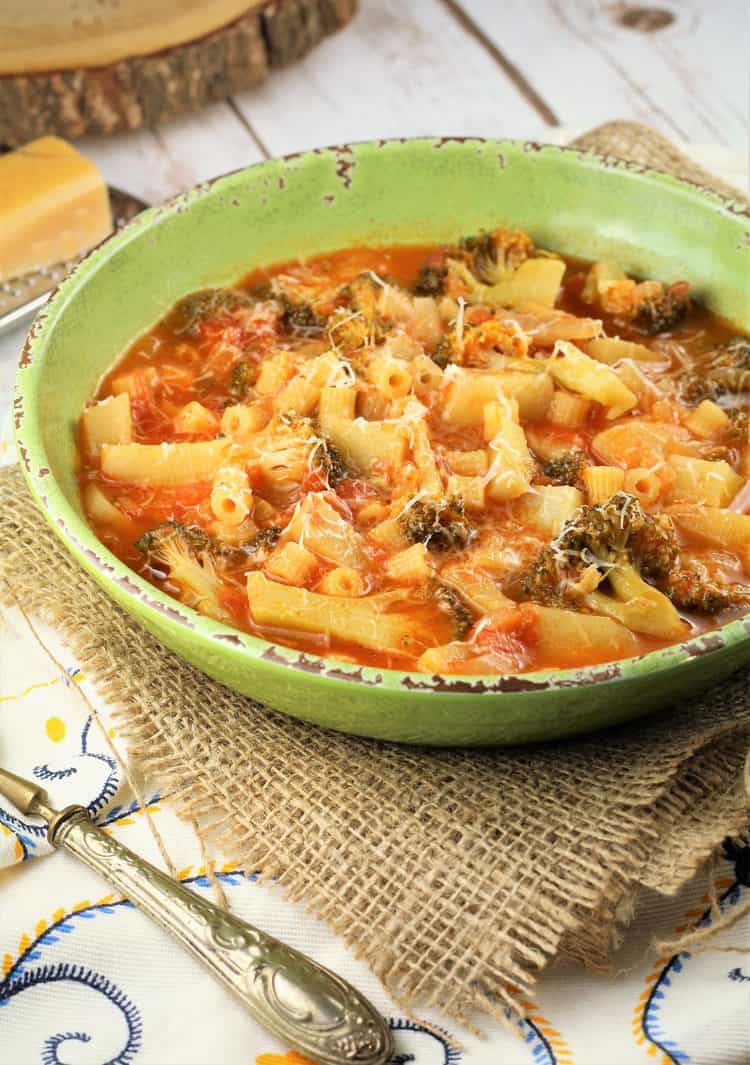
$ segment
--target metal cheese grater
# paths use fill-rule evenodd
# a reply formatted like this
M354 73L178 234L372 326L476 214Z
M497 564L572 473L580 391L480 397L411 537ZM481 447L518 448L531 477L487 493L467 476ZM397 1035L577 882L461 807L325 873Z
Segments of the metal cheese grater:
M50 293L65 276L84 256L83 251L79 256L64 262L52 265L0 283L0 334L14 328L33 316L46 301ZM117 230L147 206L142 200L116 188L108 187L114 225Z

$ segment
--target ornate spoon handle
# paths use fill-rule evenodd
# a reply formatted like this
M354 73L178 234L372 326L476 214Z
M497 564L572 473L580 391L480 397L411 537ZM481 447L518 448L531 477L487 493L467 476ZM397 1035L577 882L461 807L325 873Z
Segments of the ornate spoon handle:
M49 837L52 843L69 851L113 885L207 965L241 999L252 1016L286 1045L325 1065L385 1065L393 1053L389 1028L370 1003L345 981L312 960L209 902L145 861L94 825L83 807L69 807L51 819Z

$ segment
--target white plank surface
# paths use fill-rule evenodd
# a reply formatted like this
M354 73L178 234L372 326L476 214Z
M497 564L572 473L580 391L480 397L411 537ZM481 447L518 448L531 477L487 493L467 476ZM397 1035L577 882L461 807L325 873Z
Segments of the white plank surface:
M77 147L96 162L107 181L153 204L208 178L261 160L264 156L246 126L228 103L220 103L154 131L141 130L108 138L85 138L77 142Z
M271 154L282 154L310 147L367 139L431 134L539 137L546 125L485 48L465 32L441 0L361 0L361 9L349 28L324 43L302 62L272 76L262 87L237 96L237 105Z
M632 118L650 123L669 136L700 143L720 143L746 152L750 77L747 49L750 26L750 7L745 0L660 0L652 5L607 3L593 0L455 0L485 36L522 71L525 78L554 111L562 124L586 127L616 118ZM622 26L616 17L624 8L647 5L673 14L674 22L662 30L647 32Z

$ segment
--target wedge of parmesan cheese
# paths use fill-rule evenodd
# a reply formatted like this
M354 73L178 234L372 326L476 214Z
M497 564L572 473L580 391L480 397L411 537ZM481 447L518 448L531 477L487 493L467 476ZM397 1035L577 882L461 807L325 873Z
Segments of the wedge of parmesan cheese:
M62 139L47 135L0 157L0 281L70 259L101 241L113 229L108 191L96 167Z

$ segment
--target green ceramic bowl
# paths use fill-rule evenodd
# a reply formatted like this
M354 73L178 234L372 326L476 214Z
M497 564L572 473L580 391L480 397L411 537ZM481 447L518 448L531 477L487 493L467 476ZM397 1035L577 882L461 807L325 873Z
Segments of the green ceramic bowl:
M504 222L525 227L539 243L585 258L614 257L633 273L673 280L687 276L706 305L749 330L750 221L740 207L704 190L639 167L554 147L503 141L423 140L371 143L311 152L254 166L200 186L161 207L146 212L88 256L61 285L32 328L19 366L16 402L17 445L30 488L64 545L124 609L168 647L224 684L296 717L360 735L424 744L507 744L560 737L630 719L706 687L750 660L750 618L669 649L603 666L511 676L438 677L342 664L267 643L200 616L141 580L99 543L83 518L74 475L74 425L103 373L134 338L152 325L180 296L203 286L233 281L254 266L351 245L443 241Z

